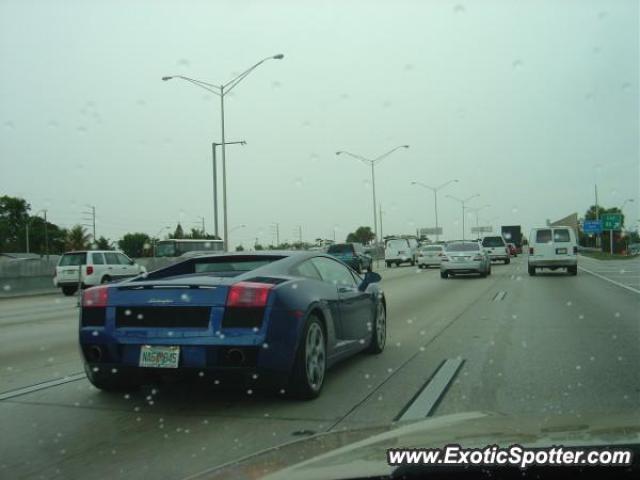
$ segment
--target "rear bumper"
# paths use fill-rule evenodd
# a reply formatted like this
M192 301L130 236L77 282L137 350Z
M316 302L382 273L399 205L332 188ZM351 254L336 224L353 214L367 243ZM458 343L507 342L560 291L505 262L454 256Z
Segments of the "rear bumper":
M510 258L510 255L504 254L489 254L490 259L491 261L498 260L506 260Z
M110 379L120 379L129 384L142 385L165 382L186 381L195 381L211 387L255 387L259 388L274 387L286 387L289 377L288 372L283 372L253 367L218 367L190 368L184 367L175 369L163 368L146 368L107 363L95 363L85 362L85 370L87 374L95 378Z
M577 266L577 258L573 257L564 258L556 259L535 259L530 256L528 261L528 265L532 267L542 268L549 267L570 267Z
M420 257L418 257L417 262L420 265L439 265L442 263L440 258Z
M465 273L480 272L485 270L481 261L468 261L466 262L444 262L440 264L440 269L444 272Z

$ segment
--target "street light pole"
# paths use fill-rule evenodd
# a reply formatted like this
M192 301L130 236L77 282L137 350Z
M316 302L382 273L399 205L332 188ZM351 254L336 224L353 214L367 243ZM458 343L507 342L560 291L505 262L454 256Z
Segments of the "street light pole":
M479 226L479 211L485 208L492 206L488 204L482 206L473 208L468 208L468 210L470 210L475 213L476 221L476 228L480 227Z
M459 202L461 204L462 208L462 241L465 241L465 204L470 201L470 200L479 196L479 194L475 194L465 199L460 199L451 195L447 195L447 197Z
M415 181L411 182L412 185L416 185L433 191L434 195L435 220L435 226L437 232L439 225L438 220L438 213L437 196L437 192L452 183L456 183L460 180L454 179L446 182L436 187L429 186L421 182ZM439 235L440 234L436 233L436 242L440 241L439 240Z
M252 66L225 84L217 85L198 80L180 75L162 77L163 82L176 78L181 79L206 90L220 97L221 131L222 160L223 180L223 209L224 237L223 241L225 250L228 250L228 212L226 182L226 157L224 97L227 94L255 69L266 61L274 59L279 60L285 57L283 54L277 54L263 59Z
M213 197L214 219L214 233L217 238L220 238L219 234L218 223L218 210L217 199L218 195L217 190L217 164L216 153L217 147L223 145L220 143L212 142L213 173ZM237 144L246 145L246 141L242 140L242 141L225 142L226 145Z
M337 151L336 155L346 154L347 155L357 159L370 166L371 170L372 186L373 215L374 225L374 239L376 243L379 242L377 223L377 214L376 210L377 208L375 182L375 165L381 161L392 153L401 148L409 149L409 145L400 145L381 155L373 159L369 159L346 151Z

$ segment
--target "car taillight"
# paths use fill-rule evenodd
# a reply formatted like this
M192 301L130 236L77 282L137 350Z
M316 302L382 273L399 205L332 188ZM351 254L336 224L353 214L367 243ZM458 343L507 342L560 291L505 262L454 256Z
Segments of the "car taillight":
M267 284L251 282L240 282L230 287L227 298L226 307L265 307L267 304L270 291L274 286L273 284Z
M529 249L529 254L532 255L534 254L534 249L535 248L531 247Z
M93 266L88 265L87 267L86 265L86 274L89 275L93 274L94 271Z
M442 262L449 261L449 258L447 256L443 255L441 260Z
M97 286L88 289L83 292L82 301L82 307L104 307L107 305L109 292L109 286Z

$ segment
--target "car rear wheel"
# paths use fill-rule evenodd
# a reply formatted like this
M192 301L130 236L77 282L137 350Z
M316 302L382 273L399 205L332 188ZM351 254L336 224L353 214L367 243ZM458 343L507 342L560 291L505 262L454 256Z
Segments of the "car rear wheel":
M389 268L391 268L392 264L391 262L387 261L388 262L384 262L386 263L386 267Z
M124 392L137 390L140 386L118 372L108 372L95 371L95 369L100 367L91 367L85 363L84 369L88 379L93 386L105 392Z
M529 266L528 267L528 272L530 276L534 276L536 275L536 271L535 267Z
M365 352L372 354L380 354L384 349L386 342L386 310L383 303L380 301L376 309L376 317L373 325L371 341Z
M444 271L442 271L441 270L440 275L442 279L447 279L448 277L448 272Z
M306 323L296 357L290 381L289 391L292 392L295 397L303 399L312 399L317 397L321 391L326 371L326 342L323 327L319 318L312 313L308 318Z
M480 271L479 273L481 278L486 278L487 276L487 272L485 271Z
M505 259L504 262L504 264L510 264L510 259Z
M70 296L74 295L77 291L77 287L75 286L63 286L62 289L63 294L66 296Z
M571 266L567 268L567 270L568 274L573 276L577 275L577 266Z

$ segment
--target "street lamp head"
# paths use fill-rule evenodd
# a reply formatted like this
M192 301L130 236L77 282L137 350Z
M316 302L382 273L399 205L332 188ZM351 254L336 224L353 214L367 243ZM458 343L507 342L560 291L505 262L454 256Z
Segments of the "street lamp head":
M400 147L408 149L409 148L411 147L408 145L403 145Z
M339 155L343 153L345 152L342 151L338 151L334 154Z
M282 54L277 54L272 57L272 59L275 59L279 60L284 58L284 55Z
M163 76L162 79L163 81L167 81L173 79L173 76Z

